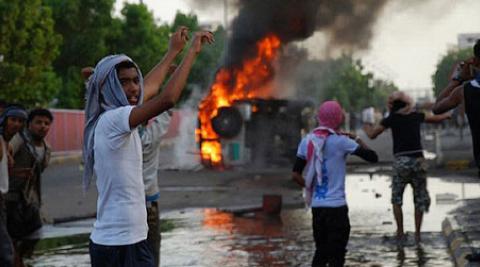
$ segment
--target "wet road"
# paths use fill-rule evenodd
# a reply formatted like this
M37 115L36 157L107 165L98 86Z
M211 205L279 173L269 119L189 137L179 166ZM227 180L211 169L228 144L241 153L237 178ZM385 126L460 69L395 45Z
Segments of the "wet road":
M213 209L192 209L184 211L174 211L162 214L162 218L172 220L175 226L173 230L163 234L161 256L162 266L216 266L229 267L252 266L309 266L313 253L313 240L311 230L311 214L304 209L296 209L284 210L279 218L271 218L259 213L250 213L238 215ZM374 175L372 179L364 175L349 175L347 181L347 193L352 228L347 257L347 266L453 266L447 251L445 242L440 233L441 222L447 213L458 205L458 199L480 197L480 185L446 182L436 178L429 178L429 189L432 200L430 212L424 216L423 239L422 244L418 246L414 244L412 231L414 230L412 192L408 187L404 196L404 222L408 237L405 246L399 248L393 237L395 227L390 206L390 177ZM85 242L75 247L70 246L36 255L30 263L34 266L90 266Z

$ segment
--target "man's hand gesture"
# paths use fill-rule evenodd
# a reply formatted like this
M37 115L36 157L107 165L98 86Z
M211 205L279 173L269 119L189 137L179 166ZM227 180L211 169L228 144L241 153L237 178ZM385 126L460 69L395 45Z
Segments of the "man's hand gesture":
M205 43L212 44L215 42L213 35L213 33L209 31L200 31L195 33L192 42L192 49L197 53L199 53Z
M188 28L184 26L181 26L171 35L169 43L169 50L176 53L180 53L182 51L189 39L188 34Z

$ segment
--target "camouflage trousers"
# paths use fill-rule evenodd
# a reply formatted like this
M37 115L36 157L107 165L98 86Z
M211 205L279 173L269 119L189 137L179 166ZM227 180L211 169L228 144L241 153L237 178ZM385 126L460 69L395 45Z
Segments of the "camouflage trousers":
M403 204L403 195L406 185L410 184L413 188L415 211L428 212L430 204L430 197L427 188L427 166L424 159L405 156L395 157L393 165L392 190L392 194L391 203L401 205Z

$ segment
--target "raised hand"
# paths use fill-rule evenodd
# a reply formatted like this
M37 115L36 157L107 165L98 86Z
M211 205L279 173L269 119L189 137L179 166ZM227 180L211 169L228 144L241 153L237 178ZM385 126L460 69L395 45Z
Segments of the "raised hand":
M169 50L178 53L182 51L189 39L188 34L188 28L184 26L181 26L171 35L169 43Z
M214 37L212 32L208 31L200 31L195 33L192 42L192 49L197 53L199 53L205 43L212 44L215 42Z

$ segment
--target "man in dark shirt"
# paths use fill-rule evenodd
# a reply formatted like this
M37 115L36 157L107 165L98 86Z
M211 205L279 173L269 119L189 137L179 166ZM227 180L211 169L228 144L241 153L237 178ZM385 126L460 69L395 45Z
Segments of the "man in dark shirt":
M408 102L408 96L401 92L397 92L391 100L389 116L383 119L378 127L371 124L364 124L364 130L370 139L374 139L388 128L392 130L394 161L393 165L392 188L392 193L391 202L393 206L394 215L397 226L397 238L401 243L404 239L403 218L402 203L403 205L403 193L407 183L412 186L414 195L415 213L415 241L419 243L421 239L420 234L422 221L424 212L428 212L430 204L430 198L427 190L426 169L421 141L420 127L422 123L437 123L449 118L449 114L433 116L413 111L413 104Z
M478 170L479 168L478 175L480 178L480 106L478 103L480 100L480 38L473 47L474 53L474 57L457 65L456 69L451 76L451 80L447 86L439 95L432 111L436 114L442 113L452 109L465 102L465 109L470 127L472 139L474 157Z

